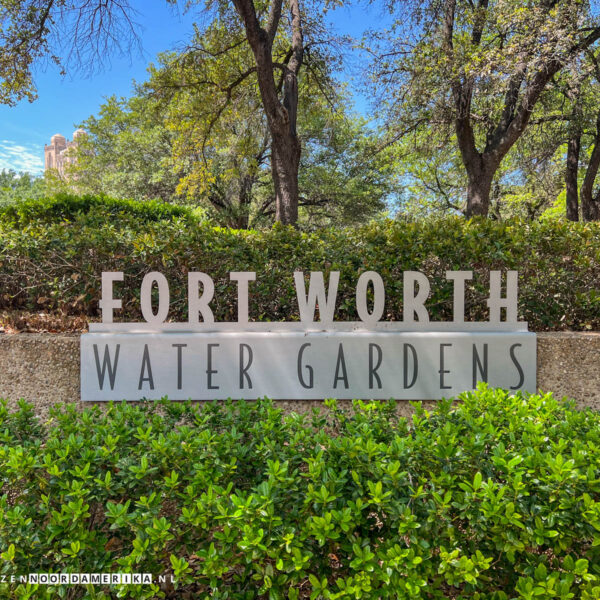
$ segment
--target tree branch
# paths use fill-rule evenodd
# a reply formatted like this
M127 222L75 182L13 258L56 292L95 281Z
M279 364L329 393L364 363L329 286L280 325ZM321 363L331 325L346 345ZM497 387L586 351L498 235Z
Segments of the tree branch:
M303 60L304 49L300 10L298 0L290 0L290 8L292 15L292 47L293 53L288 65L291 71L297 76Z
M455 127L459 148L465 165L480 162L481 158L476 148L475 139L471 119L471 108L473 84L471 78L461 82L458 76L453 73L454 55L453 36L456 6L456 0L445 0L442 33L442 43L449 65L449 73L456 112Z
M554 57L538 70L527 87L522 100L512 119L503 130L498 130L493 144L485 150L499 159L503 158L527 126L536 102L550 79L561 69L569 58L588 48L600 38L600 27L597 27L583 39L573 46L563 58Z
M280 19L281 18L282 0L272 0L266 30L271 46L275 38Z

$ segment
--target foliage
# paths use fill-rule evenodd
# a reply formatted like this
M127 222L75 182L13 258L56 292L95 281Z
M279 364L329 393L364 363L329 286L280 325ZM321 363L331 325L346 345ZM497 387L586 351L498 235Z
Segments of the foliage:
M389 152L381 150L382 138L366 120L354 116L339 105L335 111L327 110L323 100L310 99L300 103L299 127L303 146L299 176L300 204L300 224L306 227L336 225L341 226L362 223L369 218L381 215L386 205L394 201L398 191L397 176Z
M429 215L463 214L467 180L456 145L455 136L441 128L434 128L415 131L401 139L388 151L394 160L393 170L403 185L399 209L402 214L414 217L425 217Z
M422 161L435 151L440 136L450 139L454 147L453 160L440 161L453 169L458 157L464 165L467 204L463 208L467 215L488 215L493 182L504 159L528 128L535 108L547 92L549 82L568 65L572 67L585 51L596 52L600 31L596 4L569 0L558 2L533 1L526 3L510 0L501 2L449 0L418 3L389 2L390 11L398 18L388 32L377 32L373 37L379 44L370 42L378 51L373 64L374 76L387 117L391 141L416 134L424 143L413 148ZM569 119L572 108L571 103L559 98L551 108L560 118ZM462 195L452 204L461 204L466 196ZM439 187L435 179L429 179L430 186ZM454 173L450 170L447 177L453 183Z
M592 600L600 595L600 414L552 399L551 395L515 396L482 385L477 392L462 393L459 404L441 400L431 414L418 408L411 423L396 416L393 403L355 403L351 414L328 401L328 410L307 415L285 414L270 401L213 403L201 406L188 403L110 404L106 410L69 405L52 408L49 422L41 424L25 402L14 413L0 406L2 495L0 499L0 574L29 573L33 564L38 572L136 572L175 575L175 585L70 588L70 599L203 597L238 598L410 599L477 598L481 600L575 599ZM4 597L61 598L66 589L16 583L0 583Z
M3 169L0 173L0 205L26 200L42 198L45 194L45 188L43 180L28 173L18 173L12 170L7 170Z
M215 224L242 228L272 224L275 212L275 198L270 161L271 136L260 106L250 50L243 45L234 51L228 47L232 34L216 21L202 33L197 31L188 50L161 54L158 65L149 67L150 77L129 100L111 97L102 105L98 116L92 116L80 124L88 134L77 146L77 163L68 166L71 190L144 200L152 198L203 206ZM366 122L350 112L344 105L349 99L342 89L333 90L332 74L324 58L314 51L299 76L298 134L303 147L301 159L299 188L302 224L313 226L361 222L385 209L385 201L394 191L391 163L386 154L376 151L381 137ZM218 89L240 77L240 72L248 74L226 94ZM278 54L285 54L287 40L278 40ZM312 73L319 58L319 79ZM64 190L64 182L59 182L58 190Z
M22 99L35 100L37 96L34 74L40 65L53 63L59 66L63 75L66 68L91 70L107 59L111 51L128 52L137 44L137 28L132 19L132 10L128 0L83 0L68 3L64 0L0 0L0 104L14 105Z
M172 164L173 135L164 125L162 112L156 102L144 95L135 95L128 99L118 99L112 95L101 106L98 116L91 116L80 124L87 134L80 138L76 150L77 162L67 166L67 175L78 190L94 194L105 194L115 197L141 200L156 199L173 202L182 172Z
M134 217L126 222L131 226L133 222L141 226L149 222L166 221L179 217L186 216L193 220L193 211L189 208L153 201L140 202L133 200L126 200L109 198L104 196L59 194L53 197L20 202L1 207L2 220L8 228L18 228L30 226L36 223L40 225L58 223L69 223L91 213L96 209L100 210L103 218L114 219L118 217L123 226L122 218L126 216Z
M187 321L187 271L204 271L215 280L215 299L211 304L217 321L236 320L237 286L229 280L229 271L255 271L258 279L250 285L250 318L256 320L288 320L299 315L292 271L340 271L336 320L357 320L355 296L356 283L361 271L374 270L381 274L387 290L384 320L402 320L402 271L422 270L431 279L431 296L426 303L431 320L453 320L453 287L445 278L446 270L473 269L474 279L466 284L466 320L487 320L488 270L519 270L519 319L528 321L531 330L600 329L600 227L596 224L576 224L550 219L535 224L519 221L463 220L458 217L411 222L406 220L372 222L359 227L329 228L307 233L282 226L263 231L214 228L188 209L163 204L114 201L90 196L82 198L64 197L41 204L25 203L0 209L0 309L59 310L71 314L97 317L102 271L124 271L125 283L116 285L115 293L123 299L123 310L116 313L117 320L141 320L139 293L142 277L150 271L162 271L169 281L171 302L169 320Z

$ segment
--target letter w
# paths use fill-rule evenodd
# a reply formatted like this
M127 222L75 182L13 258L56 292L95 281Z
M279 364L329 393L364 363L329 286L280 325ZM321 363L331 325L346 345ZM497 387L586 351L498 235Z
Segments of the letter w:
M315 322L314 319L316 306L318 303L319 311L320 321L326 323L333 323L339 279L339 271L334 271L330 272L328 294L325 293L325 286L323 272L311 272L310 276L308 296L306 294L304 277L304 273L300 271L295 271L294 276L301 322Z
M97 344L93 344L96 365L100 390L103 390L106 371L108 370L111 391L112 389L113 391L116 374L120 348L120 344L117 344L115 353L114 366L111 362L108 346L108 344L105 345L104 355L102 367L100 367L100 362L98 348Z

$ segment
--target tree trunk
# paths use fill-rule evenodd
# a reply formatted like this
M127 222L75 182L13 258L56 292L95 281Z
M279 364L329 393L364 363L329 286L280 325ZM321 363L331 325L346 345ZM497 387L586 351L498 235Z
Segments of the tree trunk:
M566 190L566 218L571 221L579 221L578 191L578 176L579 158L581 141L581 137L579 133L574 133L568 141L565 176Z
M253 176L245 175L240 180L238 215L236 216L235 225L236 229L249 229L249 218L252 199L252 190L254 182Z
M298 99L297 75L288 69L284 77L283 102L279 101L275 88L270 54L271 50L266 40L262 39L256 54L257 58L259 87L271 137L271 165L276 201L276 221L286 225L293 225L297 222L299 194L298 189L298 175L301 149L296 130L296 119Z
M276 201L276 220L286 225L293 225L297 222L299 194L298 185L298 175L301 151L301 146L296 129L298 98L298 88L297 77L303 61L304 51L302 24L299 0L288 0L291 17L292 40L291 57L286 65L277 65L283 72L283 102L279 101L278 88L275 82L272 49L281 15L282 0L272 0L266 28L262 28L258 20L254 0L232 0L244 23L248 40L255 56L259 89L271 137L271 161Z
M292 225L296 223L298 218L298 177L301 149L299 141L295 135L283 135L273 136L271 163L276 199L276 221L280 222L285 225Z
M467 204L465 212L466 217L469 218L476 216L487 216L489 212L491 188L494 175L496 169L490 165L481 164L484 162L479 156L479 160L465 161L463 155L463 160L468 176L467 199Z
M593 195L587 196L582 194L581 199L582 213L583 221L589 222L596 221L600 221L600 194L598 194L594 197Z
M593 149L581 188L580 197L581 201L582 217L584 221L595 221L600 220L600 209L599 205L600 199L598 196L594 197L593 192L594 185L600 164L600 111L597 117L597 126Z
M469 178L469 182L467 190L467 205L465 215L469 218L476 216L487 216L489 211L490 194L491 186L491 180L483 179L473 179Z
M593 198L593 202L590 205L590 209L588 212L588 221L600 221L600 192Z
M456 114L455 127L458 145L468 178L466 217L487 216L490 204L490 193L492 180L503 159L527 127L533 110L547 84L569 59L590 47L600 38L600 27L593 28L581 39L570 47L567 57L554 56L538 66L532 77L527 77L529 65L527 60L518 61L507 83L502 113L495 128L487 132L485 148L481 153L477 150L476 138L471 121L473 96L475 89L475 76L463 70L455 64L454 33L457 0L444 0L441 34L443 50L448 61L448 72ZM475 47L480 46L485 23L488 0L480 0L470 6L478 5L478 11L473 19L471 41Z

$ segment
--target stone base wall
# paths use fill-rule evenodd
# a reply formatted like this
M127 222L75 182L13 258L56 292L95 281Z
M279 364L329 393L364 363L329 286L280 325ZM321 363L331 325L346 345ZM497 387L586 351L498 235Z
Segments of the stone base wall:
M583 333L579 332L548 332L537 334L537 386L540 391L551 392L558 397L566 396L575 399L580 407L586 406L600 411L600 332Z
M49 407L55 403L78 401L80 385L79 374L80 363L79 350L79 334L27 334L0 334L0 398L8 399L11 406L15 406L18 399L22 398L34 404L40 415L45 415ZM537 387L544 392L552 392L559 397L567 396L576 400L579 406L600 409L600 333L560 332L538 333L537 340ZM320 401L279 401L285 409L305 411L320 405ZM399 401L399 412L404 415L412 412L408 401Z

